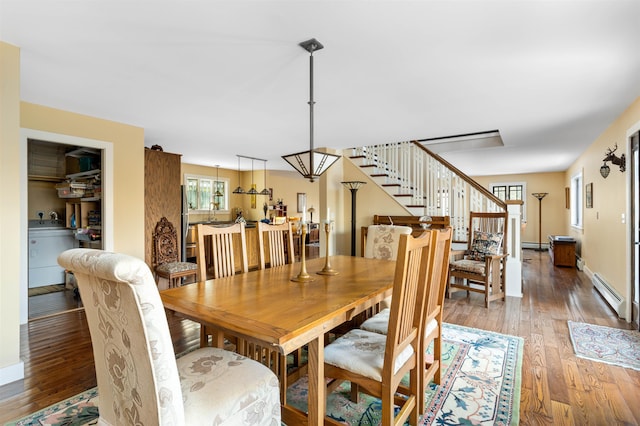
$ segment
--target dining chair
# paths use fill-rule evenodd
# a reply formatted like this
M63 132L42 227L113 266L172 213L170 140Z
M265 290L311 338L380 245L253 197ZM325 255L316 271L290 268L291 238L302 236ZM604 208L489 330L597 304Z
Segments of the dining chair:
M153 238L153 269L155 273L157 283L160 287L160 278L164 279L168 281L168 288L172 288L181 285L183 278L191 277L196 280L197 272L197 263L180 261L180 251L178 245L177 232L174 226L166 217L162 217L157 223L154 229ZM164 286L158 288L164 289Z
M280 424L280 393L278 378L264 365L231 352L216 348L196 349L176 359L165 310L149 267L141 260L128 255L83 248L64 251L58 258L59 265L73 272L77 280L91 335L99 397L99 424L178 425L247 424L246 419L251 419L251 424L268 425Z
M424 365L424 373L421 379L418 402L419 414L423 414L425 406L425 393L426 387L432 379L437 385L441 384L442 351L442 332L444 301L448 276L449 262L451 250L452 234L452 228L448 227L442 230L434 230L436 237L432 266L430 273L424 306L421 344L422 348L419 352L419 365ZM361 329L386 335L388 330L390 310L385 309L360 325ZM432 360L427 360L426 351L433 342Z
M474 292L483 293L485 297L485 307L489 307L490 301L498 299L505 299L507 247L503 239L507 232L508 212L485 213L471 212L468 233L468 249L464 251L456 251L452 253L452 259L450 263L450 273L451 281L448 285L449 296L456 291Z
M258 232L259 254L259 265L260 269L265 269L267 262L266 258L268 253L269 265L271 267L294 263L295 257L294 253L293 234L290 221L282 224L267 224L262 222L258 222L257 227Z
M287 222L280 224L267 224L259 221L257 225L259 248L259 265L260 269L265 269L267 264L266 258L268 253L269 267L273 267L295 263L295 257L293 235L291 223ZM286 389L288 381L294 381L303 373L302 367L306 364L302 359L302 347L291 353L292 358L289 362L286 355L279 354L281 359L278 361L276 370L279 374L280 381L286 385L282 388ZM270 358L274 356L263 348L261 353L255 353L255 349L247 345L248 355L255 359L258 357L265 358ZM288 375L296 373L289 380Z
M210 271L213 278L225 277L235 275L237 270L243 273L248 272L247 247L245 229L245 223L239 222L231 225L217 226L201 224L197 224L195 229L196 233L196 259L198 266L198 281L205 281L208 277L207 273ZM240 245L238 253L240 255L239 266L236 266L236 243L234 240L234 235L238 236Z
M382 411L382 425L403 425L407 420L414 425L418 422L418 398L422 368L417 368L419 364L420 339L422 335L422 317L437 234L433 231L427 231L418 237L407 235L401 235L398 249L387 335L359 329L353 329L326 346L324 351L325 365L325 377L333 379L328 386L328 394L334 389L339 382L346 380L351 382L352 397L357 400L357 393L360 388L367 393L381 399ZM401 380L409 373L409 386L402 385ZM394 415L394 404L399 404L398 414ZM396 398L396 392L401 392L405 398Z
M196 235L196 259L198 266L198 281L205 281L208 277L209 270L213 279L235 275L237 270L236 261L236 243L233 236L239 238L239 271L245 274L248 270L248 265L245 228L245 223L239 222L234 224L225 226L216 226L201 224L197 224L195 229ZM225 344L223 336L218 334L214 328L201 324L201 347L209 346L209 336L213 336L215 342L214 346L220 346Z

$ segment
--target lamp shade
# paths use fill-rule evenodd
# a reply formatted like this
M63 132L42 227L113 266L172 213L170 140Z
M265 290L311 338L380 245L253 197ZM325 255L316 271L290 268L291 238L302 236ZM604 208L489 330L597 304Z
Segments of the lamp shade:
M610 172L610 168L605 162L600 168L600 173L603 178L607 178Z
M301 152L287 155L281 157L286 161L300 173L303 177L312 181L319 178L324 172L340 158L341 156L314 150Z

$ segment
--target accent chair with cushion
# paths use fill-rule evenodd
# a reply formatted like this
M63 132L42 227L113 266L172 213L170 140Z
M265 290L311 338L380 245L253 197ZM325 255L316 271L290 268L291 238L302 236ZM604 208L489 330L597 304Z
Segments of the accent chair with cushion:
M62 253L58 259L60 266L74 272L84 305L92 341L99 396L99 424L176 425L281 425L279 380L266 366L232 352L217 348L197 349L176 359L164 307L149 267L141 260L130 256L92 249L72 249Z
M505 265L508 255L506 250L507 246L503 240L507 232L508 212L484 213L470 212L468 247L466 251L452 253L452 259L450 263L450 280L448 292L449 296L456 291L478 292L485 294L485 305L488 309L491 300L505 299L506 270Z
M154 270L160 290L167 287L160 286L160 278L168 280L168 288L179 286L182 284L182 279L190 277L195 279L197 274L197 264L190 262L184 262L180 261L180 251L178 245L177 232L174 226L166 217L162 217L155 227L153 235L153 248Z
M335 379L328 385L328 394L343 380L351 381L352 399L357 399L357 392L360 387L367 393L381 399L382 409L382 425L403 425L408 420L413 425L417 424L420 386L423 369L419 353L422 349L422 320L429 276L432 266L436 235L435 231L427 231L415 239L410 235L401 235L398 251L387 335L354 328L325 347L325 377ZM409 387L402 385L401 380L409 373ZM394 415L394 404L400 405L398 414ZM401 392L405 398L396 398L396 392Z

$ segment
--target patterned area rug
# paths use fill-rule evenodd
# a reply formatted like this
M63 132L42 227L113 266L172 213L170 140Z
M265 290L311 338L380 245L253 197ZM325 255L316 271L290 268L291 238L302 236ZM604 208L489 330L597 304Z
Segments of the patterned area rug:
M426 410L420 425L518 425L519 413L523 343L522 338L449 324L443 324L443 368L442 383L439 387L431 383L427 390ZM9 423L4 426L30 425L64 426L83 426L97 423L97 389L90 390L19 420ZM349 384L345 383L330 395L327 402L327 414L333 418L349 425L376 425L380 423L381 411L380 400L363 395L357 405L348 400ZM289 388L287 397L290 404L306 411L307 383L305 376Z
M578 357L620 366L636 370L640 370L640 332L633 330L618 329L609 327L577 322L568 321L569 329L574 351Z

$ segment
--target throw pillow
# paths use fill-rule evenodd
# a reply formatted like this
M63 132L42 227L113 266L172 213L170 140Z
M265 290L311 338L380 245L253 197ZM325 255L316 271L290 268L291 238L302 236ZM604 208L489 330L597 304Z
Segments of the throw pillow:
M470 248L467 259L481 261L485 260L486 256L497 255L501 246L503 237L503 233L493 233L478 231L474 232L474 239Z

